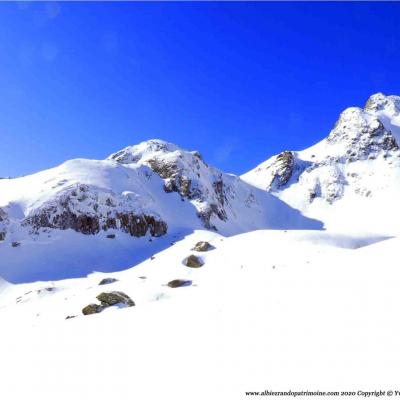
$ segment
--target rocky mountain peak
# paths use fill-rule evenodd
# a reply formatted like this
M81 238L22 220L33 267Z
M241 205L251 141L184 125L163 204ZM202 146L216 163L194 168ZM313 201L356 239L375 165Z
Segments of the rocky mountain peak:
M385 110L393 115L398 115L400 112L400 97L391 95L392 96L387 96L382 93L376 93L369 98L364 107L364 111L369 112L377 112Z
M354 161L369 158L375 158L381 152L386 152L399 149L396 141L391 132L386 128L377 115L367 112L360 108L355 107L351 107L342 112L333 130L331 131L326 140L328 144L339 144L334 155L340 157L344 160Z

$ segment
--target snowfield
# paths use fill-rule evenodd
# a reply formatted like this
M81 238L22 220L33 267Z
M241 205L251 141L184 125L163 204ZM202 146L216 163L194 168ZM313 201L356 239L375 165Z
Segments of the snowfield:
M400 96L372 95L363 109L353 107L345 110L326 139L304 151L284 151L240 177L224 173L206 163L200 154L157 139L127 147L103 160L72 160L54 168L21 178L0 180L0 314L1 330L0 397L7 400L102 399L212 399L231 400L253 398L245 392L280 391L355 391L398 390L400 345L399 236L400 169Z
M125 397L147 399L165 398L190 399L216 398L225 399L244 399L245 391L280 390L363 390L392 387L398 378L398 339L400 332L398 278L398 267L394 260L400 243L397 238L347 237L326 232L261 230L227 238L207 231L198 231L163 252L131 269L106 275L97 273L81 279L1 286L0 316L2 323L2 395L9 399L52 399ZM94 301L97 294L105 290L122 290L135 301L136 307L125 308L111 307L96 315L82 316L81 308ZM182 262L198 240L208 240L215 248L201 255L206 263L197 269L185 267ZM191 286L170 289L166 283L174 279L192 280ZM114 284L98 286L99 281L107 276L119 279Z

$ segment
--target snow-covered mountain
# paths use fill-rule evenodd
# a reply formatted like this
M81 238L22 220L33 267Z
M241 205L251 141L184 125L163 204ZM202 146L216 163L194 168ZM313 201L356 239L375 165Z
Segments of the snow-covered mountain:
M324 221L326 228L344 231L370 231L386 233L397 233L400 228L400 213L398 209L400 198L400 96L387 96L379 93L370 97L364 108L351 107L344 111L327 137L315 145L302 151L285 151L269 159L242 176L243 180L271 193L308 216Z
M37 279L33 271L47 275L53 269L56 278L72 276L92 271L127 267L140 261L180 237L197 229L211 229L225 235L230 235L261 228L284 229L303 228L321 228L322 224L304 217L300 213L273 196L243 181L239 177L224 173L208 165L197 152L190 152L160 140L151 140L124 149L101 161L80 159L68 161L58 167L20 178L0 180L0 275L10 279L27 279L24 271L33 279Z
M72 160L54 168L21 178L0 180L0 319L2 326L0 375L2 379L1 395L8 400L92 398L108 400L115 397L194 399L214 398L234 400L267 395L264 390L292 392L278 397L291 398L300 391L353 391L362 397L376 397L375 389L391 390L399 375L398 361L400 325L398 316L399 290L399 269L395 262L399 242L398 230L399 170L399 97L373 95L364 109L351 108L344 112L327 139L304 151L285 151L240 178L207 165L200 155L156 139L125 148L103 160Z

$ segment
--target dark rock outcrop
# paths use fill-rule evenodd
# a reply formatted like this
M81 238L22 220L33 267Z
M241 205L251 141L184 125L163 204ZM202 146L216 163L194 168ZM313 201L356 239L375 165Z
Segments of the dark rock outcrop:
M213 247L209 242L205 241L199 241L192 249L193 251L204 252L208 251L209 250L213 249Z
M89 315L99 313L106 307L96 304L92 303L83 308L82 311L83 315Z
M276 158L273 167L275 169L274 174L274 178L271 184L279 188L287 184L291 177L293 173L294 167L294 157L292 151L285 151L276 156Z
M114 292L103 292L99 294L99 295L95 297L100 301L103 307L113 306L114 305L119 304L123 304L130 307L136 305L133 301L129 296L122 292L116 291L112 291Z
M180 287L191 286L192 282L193 281L189 280L176 279L169 282L168 282L167 286L168 286L171 288L176 288Z
M184 261L184 265L185 265L191 268L198 268L204 265L204 263L202 259L201 258L194 255L189 255Z
M99 313L105 309L105 308L119 304L122 304L128 307L135 306L135 304L129 296L122 292L116 291L111 292L102 292L96 297L101 303L100 305L94 303L90 304L82 309L82 313L85 315L96 314L94 313Z
M0 209L0 240L5 240L6 236L7 228L9 221L7 213L1 208Z
M102 279L99 283L99 285L105 285L114 283L118 281L116 278L106 278Z
M50 228L64 230L70 229L87 235L99 233L100 230L117 229L136 237L145 236L148 232L153 236L161 236L167 233L167 224L161 218L156 215L149 215L128 210L122 211L125 208L133 207L126 198L121 199L115 194L110 194L105 198L99 195L99 191L86 185L76 185L76 186L68 188L62 192L55 198L39 207L21 223L25 226L31 227L33 231L37 231L42 228Z

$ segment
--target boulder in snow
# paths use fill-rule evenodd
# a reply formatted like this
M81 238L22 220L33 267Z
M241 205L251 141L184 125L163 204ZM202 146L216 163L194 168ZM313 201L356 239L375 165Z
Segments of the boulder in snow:
M135 306L135 304L131 298L129 296L122 292L117 291L113 291L111 292L103 292L99 294L99 295L95 297L100 301L103 307L113 306L114 305L119 304L123 304L129 307L134 306Z
M204 252L212 249L213 247L209 242L205 241L199 241L192 249L193 251Z
M185 265L192 268L198 268L204 265L204 263L202 259L201 258L194 255L191 255L184 260L184 265Z
M88 305L82 309L82 313L85 315L89 315L99 313L105 308L104 306L92 303Z
M191 280L176 279L171 281L167 283L167 285L172 288L183 287L187 286L191 286L192 282Z
M104 285L113 283L119 281L115 278L106 278L102 279L99 283L99 285Z

